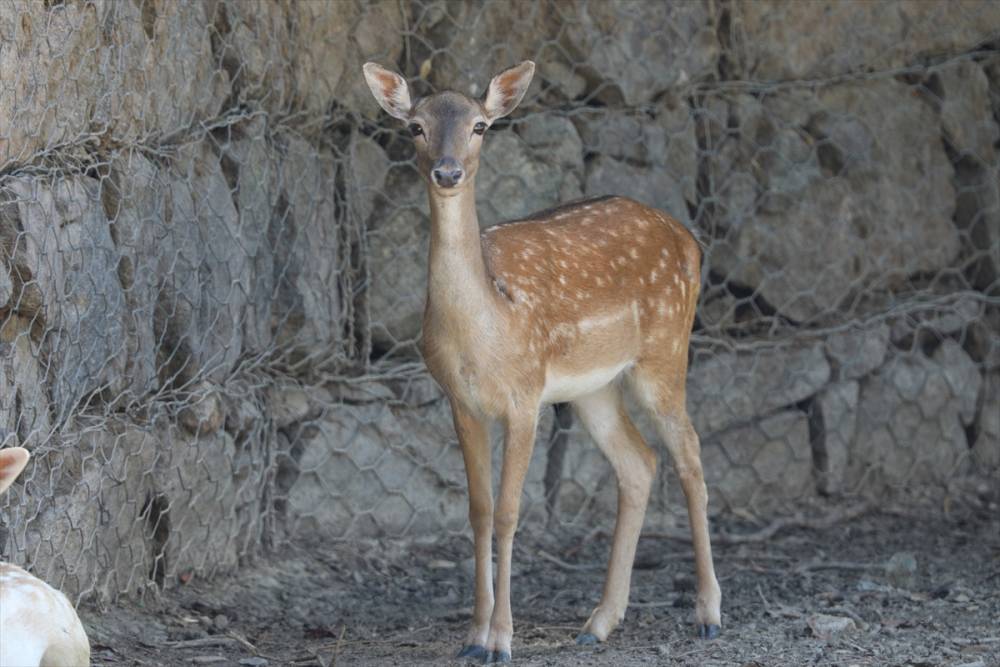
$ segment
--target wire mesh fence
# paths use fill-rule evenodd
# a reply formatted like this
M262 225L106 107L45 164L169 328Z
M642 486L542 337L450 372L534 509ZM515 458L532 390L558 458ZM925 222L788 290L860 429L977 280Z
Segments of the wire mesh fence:
M990 2L541 2L150 0L0 0L0 441L30 448L34 462L0 503L0 557L25 565L78 598L110 600L187 576L226 571L287 540L455 535L467 531L464 473L446 403L417 355L430 224L407 133L379 112L361 77L361 63L372 59L402 71L419 95L449 88L480 97L492 74L525 58L539 68L520 110L488 132L477 182L479 220L485 226L578 197L616 193L665 209L697 233L704 245L703 288L693 340L688 402L702 445L712 513L764 518L805 511L816 501L964 492L977 479L996 487L1000 466L1000 128L1000 7ZM528 532L611 522L617 496L610 467L565 410L544 414L526 488L522 524ZM663 459L646 526L652 530L685 521L670 463Z

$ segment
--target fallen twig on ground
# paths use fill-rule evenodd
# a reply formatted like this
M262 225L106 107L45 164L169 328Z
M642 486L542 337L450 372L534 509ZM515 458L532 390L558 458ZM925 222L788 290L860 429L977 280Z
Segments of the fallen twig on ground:
M871 504L866 502L839 512L832 512L820 518L809 518L800 514L795 516L778 518L762 529L748 533L733 533L721 532L713 534L710 539L713 545L721 545L751 543L769 540L780 531L792 528L806 528L816 530L825 530L839 523L857 518L871 509ZM692 541L689 531L671 530L667 531L641 534L641 538L652 539L670 539L688 542Z
M232 646L241 645L244 643L233 637L220 635L194 639L166 642L165 645L174 648L184 649L187 648L201 648L215 646Z
M572 571L591 571L601 569L600 566L589 564L576 564L568 563L557 557L543 550L539 550L536 552L539 557L552 563L561 568Z

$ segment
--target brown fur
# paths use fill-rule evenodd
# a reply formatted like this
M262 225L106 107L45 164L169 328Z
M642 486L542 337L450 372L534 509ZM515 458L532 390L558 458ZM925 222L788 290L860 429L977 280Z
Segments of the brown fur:
M538 411L544 403L570 401L617 474L620 511L602 600L583 629L602 642L624 616L635 549L657 461L623 408L619 378L628 377L639 400L653 415L676 466L687 499L695 549L698 584L697 621L705 628L719 625L719 588L713 570L707 527L707 499L700 461L700 447L684 406L688 343L699 290L700 254L697 242L682 225L665 213L619 196L576 202L480 232L476 213L474 183L482 140L471 130L477 122L491 122L511 111L527 89L534 66L526 62L495 77L483 103L446 92L418 102L406 117L424 130L416 140L418 167L428 183L431 217L429 272L422 349L428 368L449 397L469 479L470 517L475 539L476 603L467 645L484 648L494 660L509 654L512 634L510 568L522 488L534 442ZM491 492L488 423L498 419L506 429L503 465L496 507ZM429 175L431 165L444 158L458 162L465 175L454 187L439 187ZM495 600L490 555L494 530L498 549ZM384 98L379 76L368 76L377 100Z

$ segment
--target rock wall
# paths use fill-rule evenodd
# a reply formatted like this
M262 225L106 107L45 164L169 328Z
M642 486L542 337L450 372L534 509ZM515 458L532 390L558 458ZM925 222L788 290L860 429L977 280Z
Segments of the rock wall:
M354 0L64 0L0 0L0 289L0 442L32 448L35 463L0 504L0 556L28 565L75 595L108 599L232 568L280 540L428 534L465 531L465 480L446 405L416 356L425 281L428 223L424 193L405 132L377 109L359 74L370 58L401 70L419 95L449 87L480 96L493 73L527 57L540 66L520 111L488 133L477 184L481 222L487 225L580 196L619 193L662 208L697 231L705 246L702 290L689 383L689 407L700 435L713 510L769 514L814 498L947 491L972 474L995 482L1000 472L1000 169L1000 9L991 2L717 2ZM526 527L611 516L617 494L610 468L576 425L562 464L546 484L551 414L545 413L525 494ZM664 459L649 524L675 520L679 490Z

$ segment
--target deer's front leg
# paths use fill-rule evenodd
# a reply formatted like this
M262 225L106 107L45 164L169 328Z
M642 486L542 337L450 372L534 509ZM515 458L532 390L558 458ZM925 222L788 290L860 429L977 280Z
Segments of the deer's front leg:
M491 456L487 423L471 414L454 400L452 406L455 426L463 454L467 474L469 502L469 515L474 538L475 574L475 595L473 621L458 657L484 658L488 655L486 647L494 605L492 565L493 504L491 482Z
M494 517L494 525L497 541L497 584L496 599L491 620L487 647L488 653L487 662L509 662L511 658L512 622L510 581L513 538L518 522L520 499L535 440L537 410L528 415L521 415L508 418L506 425L503 464L497 505Z

